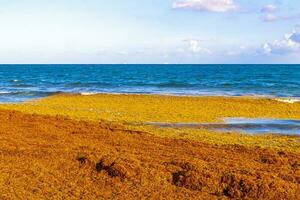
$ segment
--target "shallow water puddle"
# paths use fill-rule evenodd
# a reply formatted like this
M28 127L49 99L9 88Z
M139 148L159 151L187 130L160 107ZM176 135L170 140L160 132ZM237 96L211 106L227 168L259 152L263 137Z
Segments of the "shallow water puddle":
M300 120L289 120L269 119L259 118L255 119L245 118L223 118L224 123L155 123L157 122L151 123L146 123L149 125L154 125L162 127L187 128L203 128L207 129L220 131L225 132L239 132L251 134L263 134L270 133L288 135L300 135Z

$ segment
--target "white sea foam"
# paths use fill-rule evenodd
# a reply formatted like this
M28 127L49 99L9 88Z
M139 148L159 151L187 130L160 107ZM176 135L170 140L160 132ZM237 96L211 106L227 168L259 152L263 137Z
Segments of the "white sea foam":
M79 93L84 96L88 96L97 94L99 93L93 92L81 92L83 93Z
M276 98L278 99L274 99L277 101L286 103L293 104L299 102L300 102L300 99L292 98Z
M0 94L10 94L12 92L6 91L0 91Z

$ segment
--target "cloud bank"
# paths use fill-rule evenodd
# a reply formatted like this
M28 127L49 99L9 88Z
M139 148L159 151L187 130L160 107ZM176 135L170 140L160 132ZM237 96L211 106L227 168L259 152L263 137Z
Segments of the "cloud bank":
M298 31L293 31L293 32L289 34L285 34L284 38L280 40L276 40L272 42L266 43L263 46L263 51L268 54L278 54L283 55L293 53L300 53L300 32Z
M199 53L212 54L212 52L208 49L201 46L201 41L197 39L185 39L187 40L182 40L187 43L188 43L189 47L189 50L193 53Z
M214 12L227 12L234 11L238 10L238 5L233 1L235 0L178 0L173 3L173 8L176 9L188 9L201 11Z

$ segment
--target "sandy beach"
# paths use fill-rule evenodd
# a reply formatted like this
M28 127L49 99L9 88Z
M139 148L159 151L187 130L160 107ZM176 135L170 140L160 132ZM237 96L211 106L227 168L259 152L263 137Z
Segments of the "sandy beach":
M300 146L299 136L289 136L269 134L263 135L250 135L231 132L222 133L205 129L177 128L165 128L143 124L147 122L190 123L219 122L225 117L270 118L300 120L300 104L296 102L292 104L268 98L242 97L186 97L147 95L80 95L62 94L18 104L0 104L0 192L0 199L67 199L110 199L139 199L143 198L158 199L226 199L230 198L283 199L300 199Z

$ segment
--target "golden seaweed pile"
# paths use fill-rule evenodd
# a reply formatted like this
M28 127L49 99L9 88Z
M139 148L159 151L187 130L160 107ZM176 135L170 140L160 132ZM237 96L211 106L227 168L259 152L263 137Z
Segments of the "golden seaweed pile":
M190 139L215 144L240 144L248 146L258 146L262 147L283 149L293 151L300 151L299 138L290 136L278 136L270 134L259 136L253 136L236 133L218 133L203 129L199 130L193 129L163 128L159 128L151 126L129 126L128 124L150 122L214 122L219 121L225 117L273 118L288 119L300 119L300 103L291 104L278 101L274 99L249 97L188 97L170 96L148 95L122 95L104 94L85 96L81 95L61 94L42 99L32 101L21 104L8 104L0 105L2 109L16 110L32 114L38 114L54 116L58 115L68 117L77 120L98 121L102 120L107 121L126 124L128 129L137 130L142 130L160 137L170 137Z

